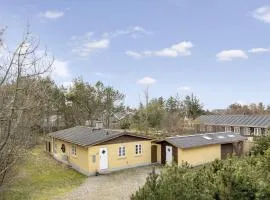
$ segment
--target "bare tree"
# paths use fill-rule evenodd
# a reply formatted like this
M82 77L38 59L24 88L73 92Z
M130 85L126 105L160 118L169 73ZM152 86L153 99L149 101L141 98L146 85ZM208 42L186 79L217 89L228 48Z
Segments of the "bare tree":
M4 49L0 63L0 186L4 182L7 172L20 156L24 149L30 145L35 135L35 133L42 117L42 108L46 99L46 95L47 85L42 83L43 79L42 76L49 72L53 62L53 59L48 56L46 51L39 51L39 40L29 32L29 28L28 28L21 41L13 51L9 50L8 47L3 47Z

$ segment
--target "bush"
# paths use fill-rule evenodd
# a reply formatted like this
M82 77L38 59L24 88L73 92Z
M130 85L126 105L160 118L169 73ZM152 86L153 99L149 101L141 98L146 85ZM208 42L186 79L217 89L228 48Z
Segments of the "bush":
M266 150L270 148L270 136L260 136L262 137L257 137L254 142L255 143L252 149L251 148L251 153L255 154L256 155L261 154L259 155L263 155Z
M179 167L175 165L167 168L158 176L154 170L147 179L146 184L135 193L131 198L133 200L164 200L162 199L171 200L206 200L210 199L223 200L236 200L270 199L270 191L269 187L270 183L270 150L267 150L264 156L259 155L241 158L234 157L229 159L220 161L218 160L210 164L198 169L192 169L186 166Z

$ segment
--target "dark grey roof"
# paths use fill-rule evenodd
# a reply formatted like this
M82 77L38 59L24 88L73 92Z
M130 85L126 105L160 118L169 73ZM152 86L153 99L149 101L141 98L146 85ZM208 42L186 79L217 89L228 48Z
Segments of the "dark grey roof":
M81 126L77 126L75 127L58 131L49 134L49 136L72 143L84 146L94 145L99 143L113 139L123 135L129 135L146 139L150 139L150 138L129 133L125 132L120 132L110 131L102 129L95 129L91 127Z
M270 127L270 115L202 115L197 119L198 123L202 124L217 125L240 126L257 127L266 128Z
M220 132L218 133L213 133L197 134L185 136L181 136L169 137L164 140L167 141L167 142L179 148L191 148L195 147L211 145L218 144L224 144L237 142L246 140L246 138L245 137L238 134L236 134L232 132Z

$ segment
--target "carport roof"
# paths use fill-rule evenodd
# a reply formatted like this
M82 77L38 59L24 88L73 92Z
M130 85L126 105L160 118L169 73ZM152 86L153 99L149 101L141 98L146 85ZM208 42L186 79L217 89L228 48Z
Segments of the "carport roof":
M198 118L197 119L198 123L202 124L213 125L218 125L237 126L256 127L266 128L270 127L270 115L203 115Z
M127 135L144 139L148 139L151 140L151 138L145 136L129 133L128 132L112 131L101 129L96 129L91 127L81 126L78 126L66 129L57 131L49 134L51 137L65 141L75 144L83 146L87 146L94 145L107 141L117 138L124 135Z
M220 132L218 133L214 133L196 134L192 135L182 136L169 137L164 140L165 141L171 144L176 147L185 149L186 148L191 148L195 147L211 145L218 144L222 144L233 143L242 141L246 140L246 137L236 134L232 132Z

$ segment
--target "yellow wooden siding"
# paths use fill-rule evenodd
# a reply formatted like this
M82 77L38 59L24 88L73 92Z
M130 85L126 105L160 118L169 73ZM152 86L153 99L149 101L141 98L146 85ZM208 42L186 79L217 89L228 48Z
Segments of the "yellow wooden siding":
M88 148L76 145L76 156L74 155L72 155L72 146L73 144L63 141L54 139L54 143L55 141L57 145L57 152L55 155L54 150L54 144L53 142L52 149L52 153L58 160L63 161L63 155L69 156L68 157L68 161L73 167L79 171L83 172L83 173L87 174L89 173L88 162ZM65 144L65 153L62 152L61 148L62 144Z
M151 141L137 141L135 142L122 143L112 144L100 145L89 147L88 151L89 159L89 172L92 173L99 171L99 149L102 148L107 148L108 154L108 171L112 171L114 170L132 167L143 165L151 164ZM126 156L124 157L119 157L118 155L119 147L121 146L125 146ZM135 145L137 144L141 144L142 146L142 154L140 155L136 155L135 152ZM93 156L95 156L95 159L93 159Z
M186 149L182 149L178 148L178 165L181 165L183 162L187 162L193 166L195 166L203 164L214 161L216 159L221 159L221 148L220 144L216 145L212 145L194 148Z

